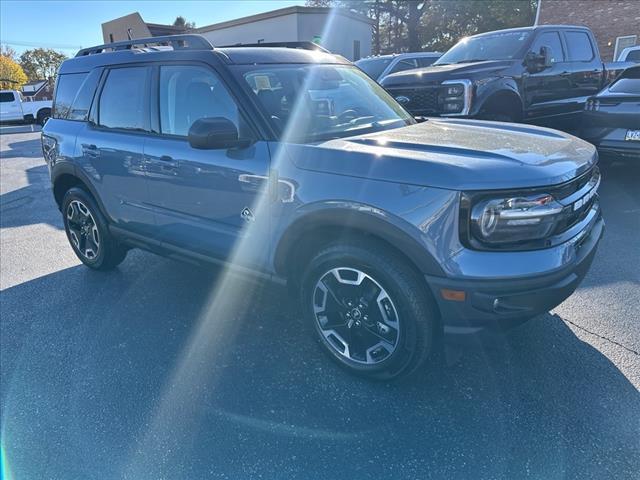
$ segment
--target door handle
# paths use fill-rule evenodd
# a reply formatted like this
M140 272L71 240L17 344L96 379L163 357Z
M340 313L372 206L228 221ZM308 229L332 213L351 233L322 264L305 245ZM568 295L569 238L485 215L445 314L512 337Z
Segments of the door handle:
M164 155L159 157L159 160L165 162L173 162L173 158L167 155Z
M99 156L100 152L95 144L82 144L82 149L84 154L88 156L95 157Z

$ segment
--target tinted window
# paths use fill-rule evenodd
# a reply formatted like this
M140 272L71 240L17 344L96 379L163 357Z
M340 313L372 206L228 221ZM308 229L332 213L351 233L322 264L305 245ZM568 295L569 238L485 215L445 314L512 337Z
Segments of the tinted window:
M388 57L386 58L371 58L360 60L356 62L356 66L357 66L373 79L377 79L388 66L393 59Z
M531 47L531 51L535 53L540 53L541 46L547 47L551 49L552 57L552 62L555 63L564 61L564 57L561 40L558 32L544 32L538 36Z
M116 68L109 72L100 97L99 106L99 124L106 127L138 130L147 128L148 113L147 108L147 98L149 74L149 69L145 67Z
M58 76L55 92L55 96L53 108L53 118L59 118L66 119L68 116L74 101L84 81L87 77L88 73L81 73L77 74L67 74Z
M629 52L626 58L626 61L640 61L640 49L636 50L633 50Z
M417 61L419 67L427 67L432 65L438 58L439 57L419 57L418 56Z
M640 94L640 68L635 68L627 70L623 73L621 78L616 81L610 86L609 91L615 93Z
M3 103L13 102L14 100L14 96L12 92L4 92L0 93L0 102Z
M404 59L397 62L392 68L389 73L394 73L406 70L413 69L417 68L418 66L417 62L415 58L410 58L408 59Z
M230 120L239 128L238 119L239 115L237 105L225 87L214 73L206 68L194 66L162 66L160 72L160 123L161 133L186 136L192 123L201 118L222 117Z
M53 117L58 118L74 120L86 120L100 75L101 70L95 70L88 74L68 74L59 76L56 88L56 95L53 110Z
M576 31L569 31L564 33L568 46L568 57L570 61L590 61L594 56L593 48L591 42L587 33Z

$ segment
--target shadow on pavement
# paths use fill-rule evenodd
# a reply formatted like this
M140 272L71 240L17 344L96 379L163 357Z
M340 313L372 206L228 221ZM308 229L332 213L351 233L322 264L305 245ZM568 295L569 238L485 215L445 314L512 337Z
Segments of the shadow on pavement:
M1 371L2 439L15 478L305 478L632 478L640 471L639 428L640 394L606 357L577 338L560 318L547 314L510 333L497 345L471 347L456 366L426 373L405 384L376 384L356 379L334 366L313 342L283 288L241 279L242 300L230 318L210 318L209 329L221 325L210 348L213 361L202 364L191 360L189 346L220 275L135 251L117 271L102 275L77 266L2 291ZM173 372L180 361L189 366L178 383L189 387L175 392ZM127 472L140 471L140 465L154 467L147 475L127 476ZM229 322L236 324L235 335L221 326Z

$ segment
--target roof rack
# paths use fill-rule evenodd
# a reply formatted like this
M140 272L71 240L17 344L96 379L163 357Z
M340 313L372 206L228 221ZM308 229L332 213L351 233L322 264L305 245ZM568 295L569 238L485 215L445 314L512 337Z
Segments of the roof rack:
M308 41L292 41L290 42L275 42L249 43L251 44L240 43L217 47L220 48L245 47L270 47L293 48L298 49L320 51L326 53L331 53L330 51L318 44Z
M131 50L136 46L147 47L151 45L166 45L171 46L175 50L179 49L184 50L214 50L213 46L204 36L196 34L182 34L178 35L163 36L135 39L110 43L82 49L76 54L76 57L85 56L102 53L106 50L111 51Z

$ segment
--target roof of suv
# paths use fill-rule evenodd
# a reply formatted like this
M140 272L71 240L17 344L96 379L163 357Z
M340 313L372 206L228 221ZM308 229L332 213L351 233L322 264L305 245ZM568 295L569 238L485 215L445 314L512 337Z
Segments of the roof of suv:
M213 47L205 38L199 35L174 35L176 36L138 39L82 49L74 58L64 61L60 68L60 74L85 72L96 67L155 60L162 61L174 60L178 58L193 60L200 56L216 55L220 61L229 64L310 64L318 63L333 64L351 64L348 60L340 56L316 50L311 50L304 48L285 47L233 46L218 48Z

